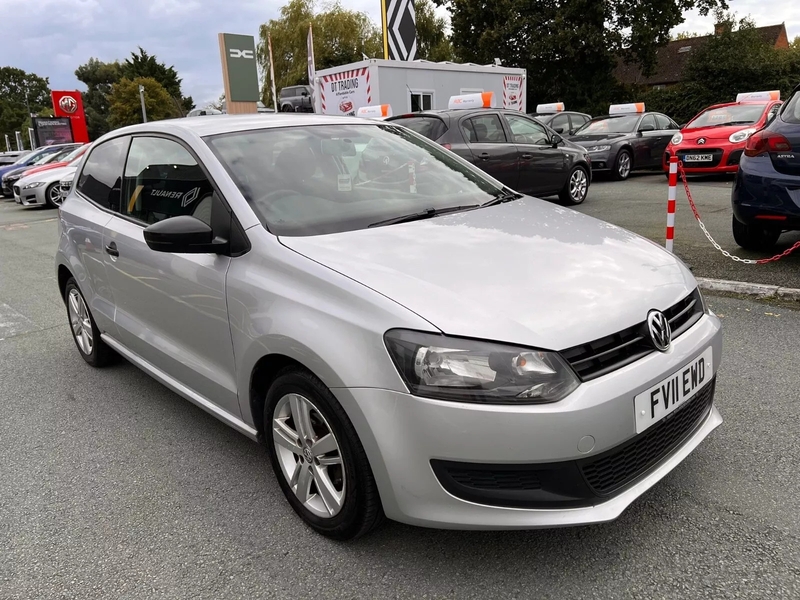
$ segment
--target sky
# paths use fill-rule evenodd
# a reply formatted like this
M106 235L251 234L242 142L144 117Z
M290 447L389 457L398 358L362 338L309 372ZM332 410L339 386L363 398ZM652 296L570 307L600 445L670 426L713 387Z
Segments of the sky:
M83 85L74 77L75 69L92 57L105 61L122 60L140 46L166 64L174 66L183 80L183 94L192 96L198 106L204 106L222 93L221 71L217 33L222 32L257 35L259 25L277 16L283 0L0 0L0 19L3 24L3 34L0 40L0 66L14 66L50 79L51 89L82 89ZM785 22L790 40L800 35L800 2L781 0L729 0L729 7L740 16L751 15L759 26ZM688 12L686 22L675 30L705 34L713 31L713 18ZM344 7L368 13L375 23L380 23L380 0L341 0Z

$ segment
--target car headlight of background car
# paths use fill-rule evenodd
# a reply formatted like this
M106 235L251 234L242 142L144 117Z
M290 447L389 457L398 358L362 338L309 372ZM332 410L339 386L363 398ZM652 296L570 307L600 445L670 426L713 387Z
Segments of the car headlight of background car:
M611 149L611 145L600 145L598 146L592 146L587 148L588 152L591 153L605 152L610 150Z
M745 141L757 131L755 128L747 128L734 133L728 138L731 143L737 143Z
M683 140L683 135L680 133L676 133L671 139L671 144L676 145L680 144Z
M565 397L579 386L580 381L570 366L557 353L490 342L457 338L436 334L397 329L388 331L384 337L390 356L411 393L417 396L454 401L502 404L525 404L555 402Z
M39 181L41 182L35 182L27 184L22 188L26 190L31 189L40 187L46 183L44 182Z

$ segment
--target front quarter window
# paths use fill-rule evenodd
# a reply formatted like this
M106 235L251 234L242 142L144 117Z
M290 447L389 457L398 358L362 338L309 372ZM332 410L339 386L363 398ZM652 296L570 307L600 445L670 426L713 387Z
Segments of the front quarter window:
M473 208L503 194L501 186L441 147L404 128L388 124L364 124L305 126L270 128L212 136L206 140L264 225L275 235L292 236L320 235L367 228L379 222L423 211L468 207Z

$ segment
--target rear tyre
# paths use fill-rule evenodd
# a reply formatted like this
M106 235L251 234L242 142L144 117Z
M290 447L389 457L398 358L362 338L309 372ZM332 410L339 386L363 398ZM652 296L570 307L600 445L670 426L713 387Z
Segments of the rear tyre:
M281 109L282 112L294 112L294 108L290 105L284 105Z
M732 218L732 230L734 239L738 245L744 249L754 251L766 251L773 248L781 234L781 230L768 229L755 225L750 225L742 223L734 216Z
M362 536L380 524L384 517L377 488L366 454L348 417L332 393L311 373L296 367L289 367L280 372L267 393L263 418L265 438L274 473L289 503L306 524L322 535L339 540L348 540Z
M81 355L86 362L94 367L102 367L112 363L117 357L116 353L101 339L99 331L75 279L71 278L66 282L64 296L71 332L76 345Z
M52 184L46 189L45 194L46 205L51 208L58 208L61 203L61 199L60 190L58 182Z
M580 166L576 166L571 172L563 188L559 194L559 198L563 204L570 205L578 205L583 203L588 193L589 185L589 178L586 169Z
M612 173L613 180L621 181L626 180L629 176L632 169L632 154L627 150L623 149L618 153Z

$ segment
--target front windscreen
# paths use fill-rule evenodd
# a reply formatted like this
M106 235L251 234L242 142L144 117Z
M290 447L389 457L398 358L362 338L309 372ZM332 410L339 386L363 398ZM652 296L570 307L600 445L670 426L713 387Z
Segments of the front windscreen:
M631 133L635 131L636 125L641 115L637 115L611 116L598 118L588 122L576 132L576 135L614 133Z
M265 226L275 235L296 236L319 235L366 228L380 222L419 212L482 204L503 194L502 187L446 150L401 127L388 124L370 124L364 123L270 128L211 136L206 140Z
M703 112L690 122L685 129L689 129L714 126L747 125L754 124L759 121L766 108L765 104L741 104L709 109Z

